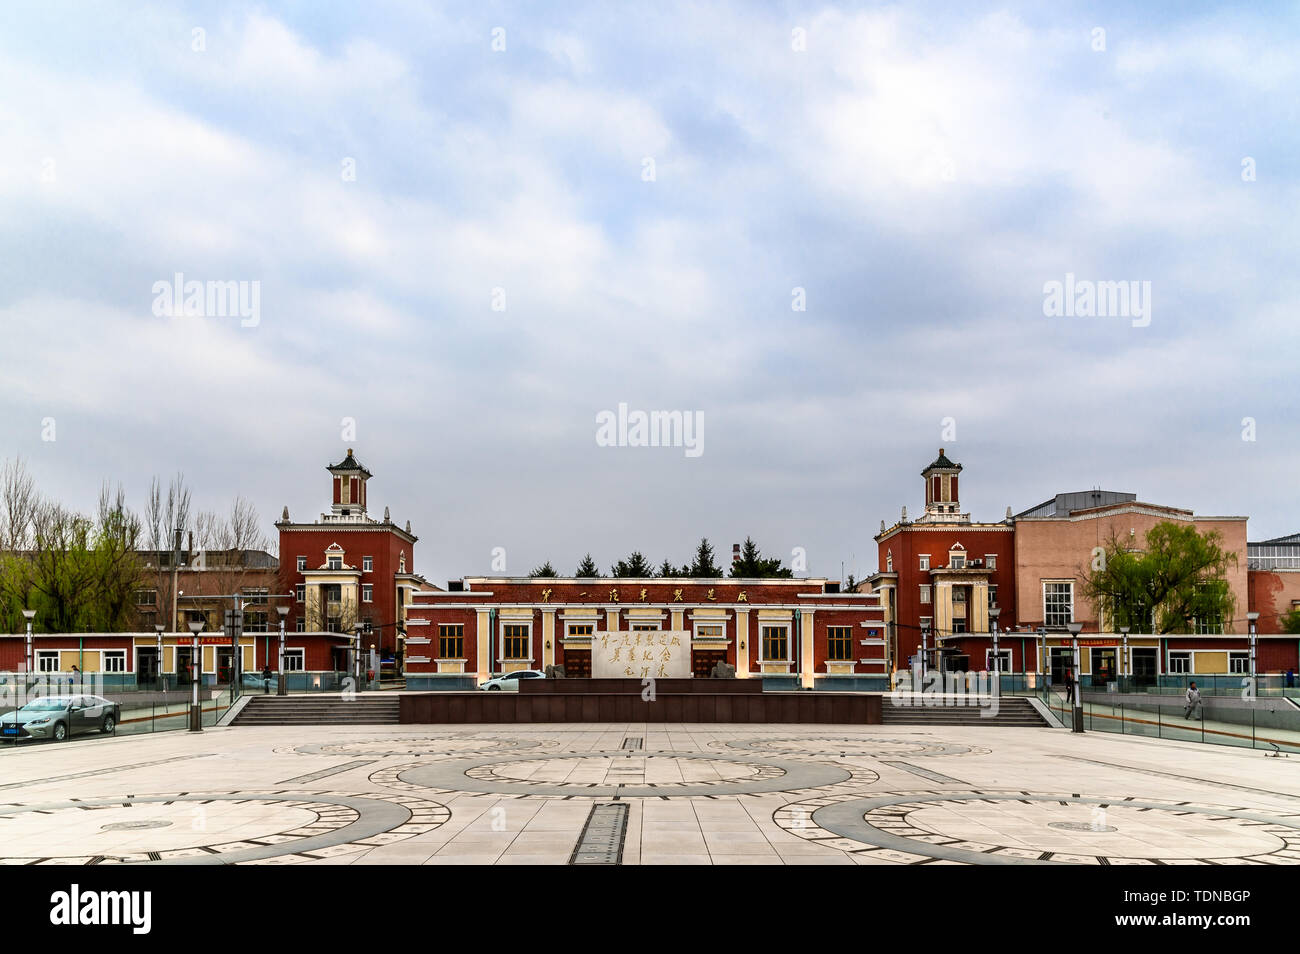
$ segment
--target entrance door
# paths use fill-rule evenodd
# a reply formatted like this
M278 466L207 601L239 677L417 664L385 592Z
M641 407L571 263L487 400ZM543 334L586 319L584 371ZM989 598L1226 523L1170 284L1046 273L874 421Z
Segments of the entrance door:
M158 652L156 647L138 647L136 653L136 665L137 685L152 685L157 681L160 669L160 662L158 658Z
M193 651L191 647L177 647L174 652L175 658L175 671L177 675L178 685L189 685L195 677L191 666Z
M217 680L219 684L229 684L234 677L234 650L230 647L217 647Z
M1116 651L1112 648L1093 648L1091 652L1091 685L1095 688L1104 688L1105 684L1116 679Z
M1153 648L1130 648L1133 671L1133 680L1135 687L1142 688L1154 686L1157 681L1157 650Z
M697 649L692 651L692 674L694 678L710 678L714 667L719 662L726 662L726 652L722 650L701 650Z
M563 665L566 678L591 678L591 660L592 654L591 650L566 649L563 654Z
M1051 678L1053 686L1065 686L1067 672L1073 668L1073 650L1068 647L1050 647Z

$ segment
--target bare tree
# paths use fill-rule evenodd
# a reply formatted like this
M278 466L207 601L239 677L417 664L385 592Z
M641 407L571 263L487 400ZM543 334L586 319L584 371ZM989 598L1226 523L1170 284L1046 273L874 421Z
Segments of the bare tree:
M185 482L184 474L179 472L170 481L164 498L162 483L156 476L152 480L144 512L144 538L147 548L152 551L153 581L157 602L156 621L165 623L169 629L177 625L171 615L173 598L171 561L174 556L174 530L191 531L191 493ZM164 563L163 553L171 554Z
M16 458L0 467L0 552L19 553L31 549L35 515L40 503L40 496L36 490L33 478L21 458Z

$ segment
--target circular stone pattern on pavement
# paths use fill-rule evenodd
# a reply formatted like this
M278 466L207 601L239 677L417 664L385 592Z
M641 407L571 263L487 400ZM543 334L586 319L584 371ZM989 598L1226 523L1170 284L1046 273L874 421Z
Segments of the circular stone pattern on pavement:
M416 797L368 793L259 791L146 795L0 806L0 865L59 864L183 864L300 863L387 844L439 827L451 814L441 803Z
M519 739L445 737L441 738L408 738L372 739L332 743L308 744L274 750L279 754L401 756L449 755L459 757L481 753L487 754L500 751L524 750L556 744L536 740Z
M374 783L409 791L468 792L522 796L587 797L685 797L791 791L797 792L850 782L857 788L876 782L879 775L868 770L816 762L743 755L643 755L621 750L562 755L479 758L391 767L369 776Z
M925 791L872 795L840 794L793 803L774 812L774 821L789 832L807 840L885 862L915 864L936 862L978 864L1085 864L1122 865L1208 863L1300 864L1300 823L1294 815L1278 811L1136 797L1112 798L1101 796L1025 792Z
M972 754L990 754L991 750L985 747L918 739L836 738L822 738L794 739L731 740L725 743L727 747L745 750L778 753L794 756L830 757L849 756L877 757L920 756L950 756Z

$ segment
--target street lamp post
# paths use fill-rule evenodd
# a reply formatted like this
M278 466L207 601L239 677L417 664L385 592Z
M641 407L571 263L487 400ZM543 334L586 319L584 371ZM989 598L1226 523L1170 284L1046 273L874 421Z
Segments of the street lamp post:
M1246 614L1249 625L1249 657L1250 679L1250 690L1253 696L1257 694L1257 665L1256 642L1256 623L1260 613L1251 611Z
M201 709L199 687L199 682L201 678L201 659L199 639L199 634L204 627L204 623L202 619L189 622L189 627L192 633L191 654L191 698L189 731L201 731Z
M1083 733L1083 713L1081 699L1080 652L1078 636L1082 629L1082 623L1072 622L1066 625L1072 637L1073 649L1073 663L1071 692L1073 703L1073 720L1072 731L1076 733Z
M36 611L29 609L23 609L22 613L26 621L26 630L25 653L26 667L28 672L34 672L35 668L34 661L34 650L33 621Z
M993 677L996 689L1000 694L1000 666L998 620L1000 613L1000 608L992 607L987 610L991 622Z
M930 623L927 621L922 621L921 628L921 650L918 670L920 675L920 686L914 687L914 691L921 691L924 687L926 676L926 669L928 650L928 640L930 629Z
M155 624L154 626L156 633L156 653L155 676L155 683L161 687L163 676L163 634L166 627L162 624Z
M362 685L361 678L362 673L361 650L361 634L363 630L363 624L359 622L354 624L353 658L353 664L354 686L360 687Z
M1125 677L1129 677L1130 683L1132 674L1128 642L1129 626L1118 627L1122 637L1121 668L1121 686Z
M284 667L285 661L286 619L289 610L287 606L279 605L276 610L279 615L279 644L277 674L277 695L282 696L287 695L287 679Z

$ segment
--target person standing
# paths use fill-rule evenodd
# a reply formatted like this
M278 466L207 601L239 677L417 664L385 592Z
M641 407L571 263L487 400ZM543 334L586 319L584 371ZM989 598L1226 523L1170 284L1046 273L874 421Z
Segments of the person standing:
M262 675L264 682L264 694L269 694L269 688L273 673L268 661L263 668Z
M1184 718L1191 718L1193 711L1202 706L1201 697L1194 681L1190 683L1186 693L1186 700L1187 704Z

